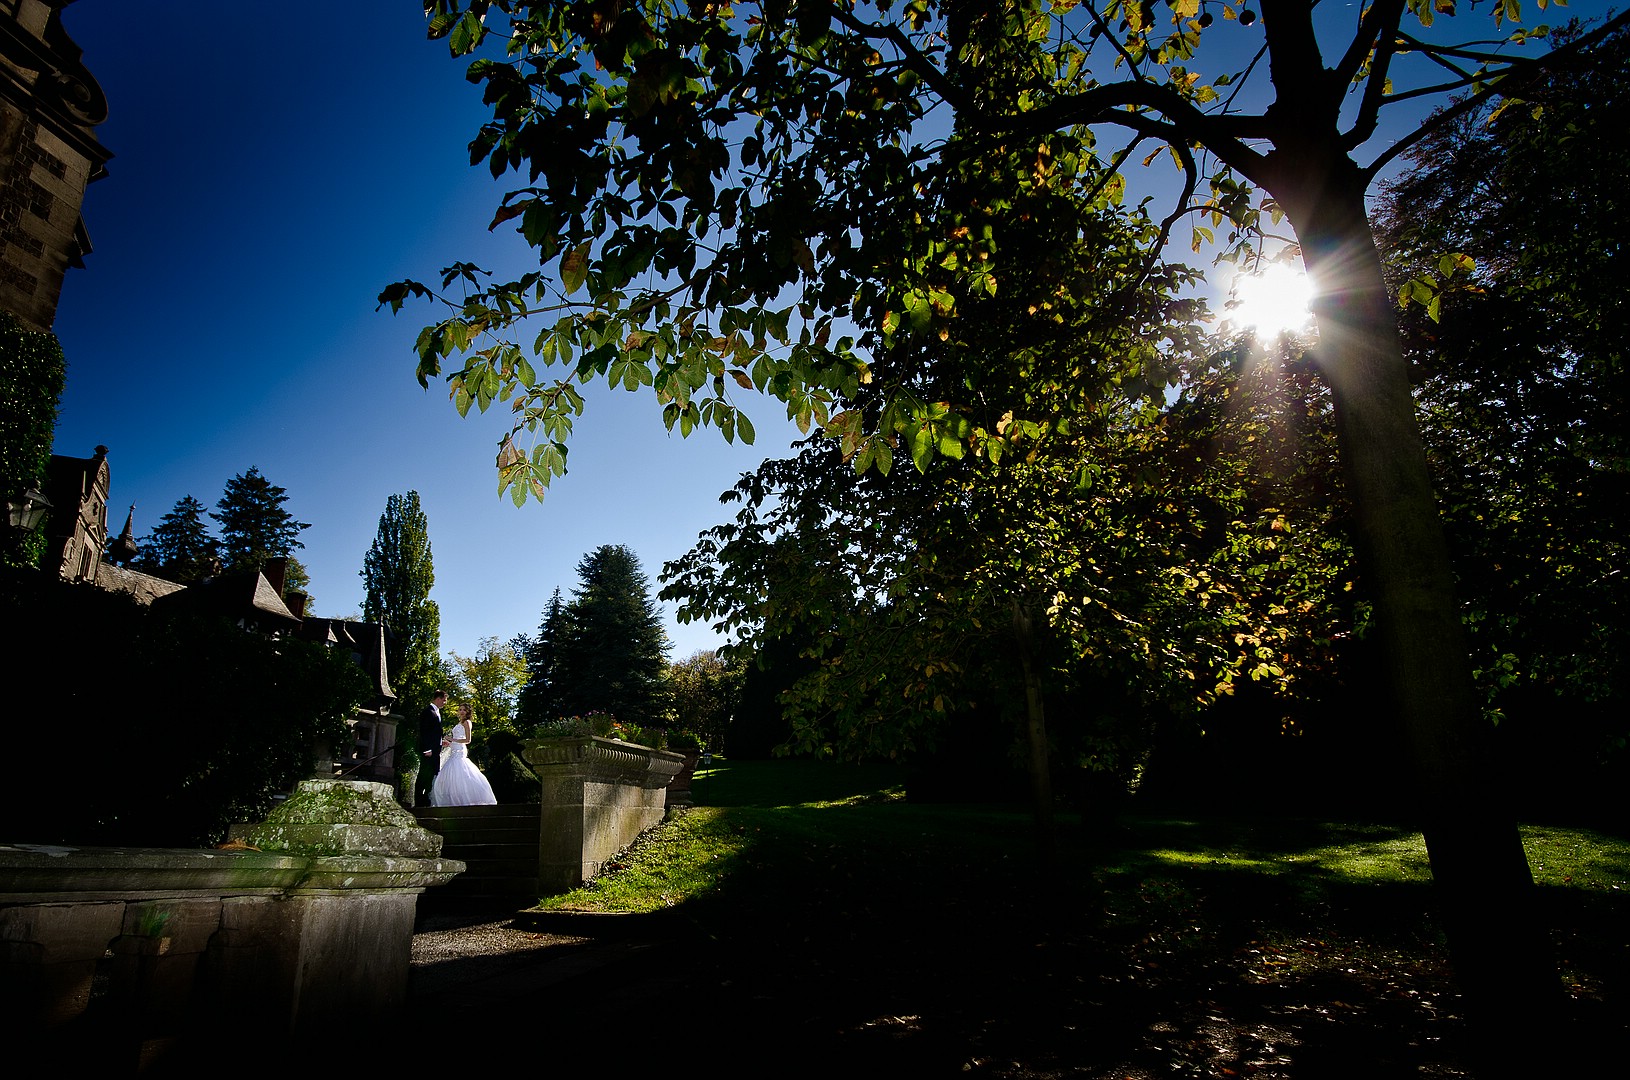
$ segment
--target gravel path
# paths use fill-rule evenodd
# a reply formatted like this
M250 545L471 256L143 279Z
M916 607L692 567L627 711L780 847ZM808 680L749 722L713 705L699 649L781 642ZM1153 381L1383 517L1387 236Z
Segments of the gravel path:
M552 947L582 945L588 938L540 932L519 928L512 917L494 918L487 916L433 916L421 919L413 938L411 964L416 977L426 969L447 961L481 957L531 955Z
M478 916L437 915L420 917L412 945L409 993L417 1007L490 1014L495 1010L516 1010L559 984L610 969L635 956L661 947L651 942L565 934L529 928L514 916L496 918L490 914Z

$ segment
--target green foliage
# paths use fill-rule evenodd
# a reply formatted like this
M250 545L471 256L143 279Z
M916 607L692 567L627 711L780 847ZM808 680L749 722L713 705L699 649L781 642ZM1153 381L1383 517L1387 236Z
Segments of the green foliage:
M1443 125L1421 146L1412 169L1389 187L1381 206L1382 235L1395 278L1419 277L1453 253L1472 271L1445 283L1439 317L1433 322L1406 308L1404 323L1423 427L1464 599L1477 679L1489 713L1536 771L1578 789L1587 763L1624 740L1630 683L1630 586L1622 572L1630 526L1630 404L1624 377L1630 337L1621 312L1617 238L1630 226L1630 168L1614 148L1630 70L1630 35L1620 32L1593 54L1594 63L1573 65L1528 93L1524 109L1472 111Z
M406 709L415 710L428 702L431 691L449 682L440 665L439 606L429 597L435 581L428 523L415 490L403 495L390 495L360 573L365 585L363 616L366 621L382 623L387 629L387 652L391 684Z
M1194 280L1189 270L1148 260L1159 227L1103 197L1113 177L1084 154L1079 132L980 155L918 191L917 211L898 248L969 227L965 207L982 208L983 262L1009 286L991 295L975 280L925 278L924 288L950 296L961 319L928 321L925 334L898 328L875 366L881 380L953 407L967 422L973 454L921 453L934 439L931 427L915 431L917 470L857 471L844 440L809 443L795 459L767 464L725 496L745 503L735 521L704 533L690 554L665 568L663 598L681 601L680 618L706 618L767 658L773 643L797 642L807 668L794 672L781 702L793 721L789 750L855 756L911 754L932 748L954 716L976 714L1018 730L1033 720L1032 748L1049 743L1065 762L1134 779L1147 757L1156 723L1231 692L1235 678L1284 688L1293 681L1291 613L1310 601L1273 592L1291 552L1288 518L1271 498L1246 499L1252 462L1227 451L1181 398L1167 405L1168 385L1181 377L1199 394L1214 365L1192 327L1203 311L1177 295ZM886 407L863 389L851 413ZM1032 176L1038 159L1058 171L1044 184ZM1025 710L1027 678L1035 678L1040 694ZM1289 434L1279 448L1301 453Z
M529 742L546 739L596 737L613 739L658 749L668 749L667 733L661 728L647 728L629 721L622 720L609 713L592 712L581 716L560 717L533 725L527 729L524 741Z
M496 637L487 637L480 640L475 656L467 658L452 652L451 660L457 672L455 703L471 705L475 719L480 722L487 733L497 730L514 730L516 696L527 677L526 662L508 644L499 642Z
M270 559L284 559L284 595L296 591L309 594L310 576L304 565L289 552L302 544L292 538L309 525L296 522L279 505L287 498L282 489L268 484L253 467L248 473L230 479L220 504L221 514L209 514L222 524L222 540L213 537L204 523L204 506L191 495L184 496L137 545L138 553L131 568L184 585L193 585L224 571L263 570ZM236 562L228 564L224 543L229 535L237 549Z
M471 160L498 176L520 174L490 224L512 228L539 257L539 270L496 284L469 262L445 268L438 288L408 279L381 291L382 307L432 297L446 312L417 339L419 381L446 373L458 412L505 402L517 418L499 453L499 486L521 504L565 471L567 441L591 382L656 394L670 431L710 427L751 442L753 428L733 395L739 390L773 395L799 424L843 439L860 466L887 469L902 448L919 464L978 435L959 412L890 383L871 416L844 415L843 403L875 375L869 354L902 330L915 334L961 322L957 291L991 294L1011 288L1002 269L988 266L983 222L1004 206L971 207L967 222L924 245L896 246L925 186L1001 141L1112 124L1164 144L1183 173L1182 191L1161 235L1187 212L1195 217L1194 246L1220 239L1230 259L1254 257L1263 210L1275 221L1300 193L1272 191L1279 203L1258 207L1247 181L1294 188L1306 173L1267 158L1239 135L1236 83L1262 71L1236 70L1238 49L1201 50L1209 24L1187 3L1163 11L1132 4L1051 4L1028 0L976 7L931 3L800 9L743 19L732 5L600 4L429 0L430 32L467 64L492 114L470 145ZM1281 92L1303 112L1336 101L1306 78L1356 84L1354 130L1370 128L1385 103L1394 51L1354 46L1329 73L1307 64ZM1455 57L1454 46L1432 39L1432 6L1389 7L1363 26L1368 41L1394 41L1406 21L1422 23L1411 51ZM1524 62L1491 56L1455 84L1486 90ZM1300 11L1269 44L1289 55L1314 38ZM1038 186L1070 176L1046 141L1030 164ZM1261 127L1297 155L1320 152L1292 137L1305 123ZM1204 176L1193 148L1210 150L1226 166ZM1501 5L1496 20L1520 16L1516 2ZM1118 198L1124 185L1117 172L1104 196ZM1546 36L1538 27L1513 36L1517 43ZM1115 152L1117 169L1137 143Z
M7 580L4 604L14 621L29 628L7 651L7 671L15 685L41 671L64 671L63 642L75 640L90 625L115 646L96 652L93 676L60 679L48 699L51 715L72 716L72 782L54 768L25 768L0 794L0 807L11 838L19 841L184 846L219 842L232 822L260 820L276 796L312 773L316 742L345 743L348 721L368 692L366 680L348 653L293 639L273 639L250 634L226 622L137 606L124 595L38 579ZM67 729L39 727L41 720L26 740L35 754L64 744Z
M617 718L608 712L592 711L586 714L559 717L533 724L526 732L530 739L575 738L590 736L609 737L620 727Z
M679 731L665 736L665 748L677 752L689 752L700 753L708 750L708 743L700 736L688 731Z
M51 452L59 401L66 375L66 362L54 334L27 330L12 313L0 311L0 399L7 403L0 413L0 497L9 500L41 485ZM9 537L0 546L0 565L34 565L43 552L46 533L42 528L31 539L27 552L15 551Z
M132 568L184 585L193 585L218 572L219 545L209 533L203 519L205 511L203 504L188 494L180 500L138 544L138 555L132 564Z
M519 755L526 741L518 732L511 730L485 731L472 752L479 756L484 771L500 804L538 803L541 799L541 786L536 775Z
M550 676L557 715L605 712L642 727L659 725L667 710L663 673L667 639L646 578L633 551L621 545L605 545L584 556L577 567L580 583L569 603L560 611L559 626L550 627L555 655Z
M297 537L311 525L296 521L282 506L289 500L286 490L269 482L254 466L228 480L216 511L209 514L219 525L219 551L227 571L260 570L270 559L291 557L293 551L304 546Z
M516 711L517 722L524 724L535 724L560 715L563 709L559 694L563 687L558 668L560 643L566 628L566 609L557 587L543 613L537 634L525 640L522 655L526 665L527 677L517 696Z
M727 659L714 650L703 650L684 660L669 662L665 675L672 708L673 727L668 738L670 749L700 749L705 745L722 754L727 743L726 734L737 711L742 683L746 673L746 663L735 658Z

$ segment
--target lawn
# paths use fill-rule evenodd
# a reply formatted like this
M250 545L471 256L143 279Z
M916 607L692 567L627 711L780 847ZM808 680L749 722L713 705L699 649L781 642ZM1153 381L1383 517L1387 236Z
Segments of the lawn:
M902 773L890 767L780 761L723 763L698 775L692 791L699 804L651 832L584 888L543 902L551 910L649 912L707 946L688 996L749 1025L762 1007L793 1011L825 1047L844 1047L844 1060L888 1060L1007 1076L1472 1076L1458 1001L1431 909L1429 874L1419 836L1395 823L1132 814L1091 832L1067 814L1059 822L1055 859L1044 860L1028 815L1014 806L920 805L905 800ZM1584 829L1525 829L1525 841L1556 941L1576 1027L1591 1040L1626 1038L1630 843Z
M1034 839L1027 811L1023 807L907 803L904 773L893 765L791 761L722 763L697 773L692 793L698 805L643 838L585 888L542 901L542 908L630 912L655 911L716 892L740 867L786 854L845 843L871 853L948 845L960 864L978 853L1002 863L1029 854ZM1399 824L1336 822L1289 817L1272 819L1198 818L1142 813L1122 816L1111 836L1087 836L1067 817L1060 823L1061 845L1071 858L1085 858L1099 880L1196 872L1294 878L1299 895L1317 896L1339 886L1370 887L1429 883L1430 873L1420 835ZM1581 828L1525 826L1522 833L1536 882L1541 886L1622 893L1630 887L1630 841Z

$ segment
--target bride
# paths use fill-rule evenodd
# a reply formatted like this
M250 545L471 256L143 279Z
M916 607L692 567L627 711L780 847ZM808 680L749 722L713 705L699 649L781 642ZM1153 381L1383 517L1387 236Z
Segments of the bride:
M442 754L441 765L430 794L431 806L495 805L497 801L488 780L467 756L472 729L472 712L468 703L458 707L458 721L448 734L448 743Z

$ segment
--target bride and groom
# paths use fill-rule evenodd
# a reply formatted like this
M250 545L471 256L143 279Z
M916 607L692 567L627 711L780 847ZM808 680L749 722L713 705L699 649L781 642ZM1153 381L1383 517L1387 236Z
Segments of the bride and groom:
M448 806L495 805L497 801L489 782L467 755L473 727L471 708L466 704L458 707L458 720L450 730L443 731L441 709L446 705L446 691L437 690L419 717L420 770L415 788L417 805Z

